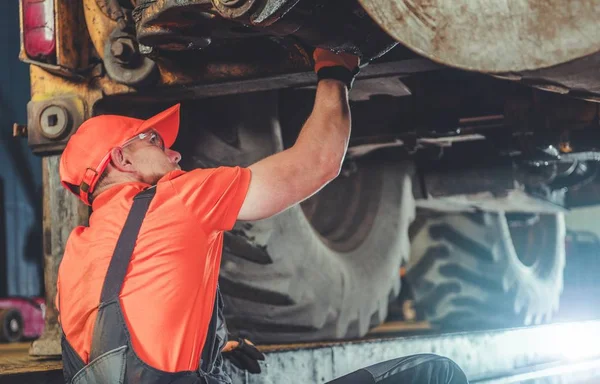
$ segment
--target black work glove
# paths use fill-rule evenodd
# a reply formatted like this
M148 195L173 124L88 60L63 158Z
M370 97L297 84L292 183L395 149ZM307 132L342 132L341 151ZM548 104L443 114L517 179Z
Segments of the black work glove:
M354 81L355 76L359 73L360 69L359 68L360 59L358 56L343 52L337 53L317 47L313 53L313 58L315 63L314 68L316 74L319 80L326 79L332 79L340 81L346 84L347 89L350 90Z
M227 342L222 351L223 357L228 359L234 365L238 368L256 374L261 373L261 369L258 360L265 361L265 356L250 341L239 337L237 340L232 340Z

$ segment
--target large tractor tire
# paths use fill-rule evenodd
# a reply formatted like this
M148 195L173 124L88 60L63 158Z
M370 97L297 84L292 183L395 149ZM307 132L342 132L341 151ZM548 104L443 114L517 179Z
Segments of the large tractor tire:
M365 335L370 328L383 322L387 314L389 301L398 295L400 286L398 272L402 262L409 255L408 227L413 218L414 207L409 179L403 166L378 166L359 169L358 174L347 177L342 176L301 206L296 206L272 218L252 223L240 223L227 237L220 278L221 290L225 296L227 320L230 327L259 342L285 342L353 338Z
M406 277L414 296L416 307L433 324L440 327L456 329L495 328L538 324L549 321L553 313L558 310L559 299L563 286L563 273L565 265L565 223L563 214L524 215L489 213L437 213L419 210L418 217L411 231L411 255Z
M383 322L386 317L389 302L398 295L400 287L399 267L409 254L408 228L414 217L415 209L410 178L410 165L404 164L363 161L349 167L335 180L308 200L273 217L255 222L238 222L233 230L225 234L219 286L225 300L225 313L230 331L261 343L274 343L353 338L365 335L370 328ZM227 104L237 109L222 114L219 108L225 103L219 102L194 113L193 121L202 121L207 129L193 135L193 143L187 142L192 153L190 166L248 165L283 148L279 132L279 121L271 112L278 99L268 95L255 94ZM222 120L239 118L239 123Z

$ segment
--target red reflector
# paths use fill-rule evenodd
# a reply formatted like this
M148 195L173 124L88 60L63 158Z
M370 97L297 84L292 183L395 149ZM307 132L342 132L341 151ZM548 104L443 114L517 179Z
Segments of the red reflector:
M51 56L53 61L56 50L55 25L54 22L54 4L53 0L21 0L23 13L23 35L24 47L28 57L35 59L46 59Z

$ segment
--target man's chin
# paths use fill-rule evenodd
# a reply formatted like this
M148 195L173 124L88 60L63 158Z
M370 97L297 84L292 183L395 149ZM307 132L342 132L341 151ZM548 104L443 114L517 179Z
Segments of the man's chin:
M175 168L174 166L173 168L163 172L162 174L157 174L154 178L153 183L149 183L152 185L156 185L160 179L161 180L164 177L171 172L178 170L181 170L181 168L178 164Z

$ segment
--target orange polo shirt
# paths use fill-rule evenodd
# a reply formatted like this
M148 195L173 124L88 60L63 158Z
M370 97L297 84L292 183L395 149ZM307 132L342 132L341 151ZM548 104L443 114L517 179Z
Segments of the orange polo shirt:
M200 169L189 172L173 171L164 176L157 184L157 190L141 228L120 296L120 300L135 352L143 361L156 368L171 372L197 369L212 313L220 265L224 231L232 229L245 198L251 176L249 168L221 167L214 169ZM84 362L88 363L94 325L102 287L114 249L136 194L150 185L142 183L125 183L113 187L100 194L94 201L88 227L81 226L74 229L67 242L64 256L59 268L57 303L60 313L60 321L67 339Z

